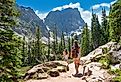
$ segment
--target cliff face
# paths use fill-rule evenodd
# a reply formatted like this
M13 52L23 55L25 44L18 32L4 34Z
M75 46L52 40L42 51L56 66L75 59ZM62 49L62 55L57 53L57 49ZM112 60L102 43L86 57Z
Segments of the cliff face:
M73 8L68 8L61 11L56 10L58 11L51 11L47 16L45 19L45 25L47 26L52 30L56 27L60 33L62 31L69 33L72 31L74 31L78 29L80 28L78 27L83 27L85 23L83 19L81 17L80 13L77 8L71 9Z
M56 27L58 31L58 36L60 36L62 31L65 32L67 32L69 34L76 31L80 28L84 26L85 22L84 21L81 17L80 13L77 8L71 9L73 8L68 8L61 11L53 11L49 12L49 13L45 19L44 20L46 21L41 20L35 13L34 10L29 7L25 7L17 5L17 8L20 13L20 17L19 15L18 20L19 20L17 28L13 28L13 30L19 34L24 36L24 35L28 37L28 36L33 35L35 34L35 30L37 26L39 26L41 30L42 34L43 37L47 37L48 36L47 27L51 30L49 31L53 31Z
M42 32L42 35L45 36L46 36L47 30L45 24L43 23L43 19L42 21L35 13L34 10L29 7L18 6L17 4L17 8L20 14L19 18L17 19L19 19L19 23L17 28L14 28L14 32L15 31L19 34L24 35L28 35L29 37L30 34L34 34L35 33L35 29L38 25L39 26Z

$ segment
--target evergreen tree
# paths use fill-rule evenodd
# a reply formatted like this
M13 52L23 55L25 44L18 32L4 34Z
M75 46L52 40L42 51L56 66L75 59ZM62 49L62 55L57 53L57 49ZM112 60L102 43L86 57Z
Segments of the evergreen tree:
M42 55L41 50L41 36L40 32L41 34L39 26L37 26L36 31L36 37L35 41L36 39L35 45L36 49L35 53L36 51L36 58L38 61L41 57L41 53Z
M101 35L100 31L101 33L100 25L98 20L98 16L96 14L92 14L91 26L91 30L92 40L91 39L93 48L94 49L101 45L100 41L101 43L100 39Z
M69 56L70 58L71 46L70 35L68 38L68 46Z
M109 22L110 30L109 28L110 34L110 40L114 41L118 41L117 42L121 39L121 0L118 0L117 2L112 5L109 15Z
M24 66L26 63L27 54L27 50L26 45L25 36L23 36L22 48L23 46L22 53L23 57L22 60Z
M74 39L75 40L79 41L78 40L78 37L76 33L75 32Z
M59 44L59 53L62 53L64 48L63 46L63 42L62 35L61 36L61 40Z
M31 58L32 64L33 66L36 62L36 48L35 43L36 45L35 40L32 41L31 49L31 53L32 55L31 56L32 60Z
M65 49L65 36L63 31L62 33L62 37L63 49Z
M101 45L107 44L106 43L108 42L109 34L109 27L106 15L105 7L104 10L102 7L102 17L101 30L101 41L100 39L101 43L100 41Z
M71 46L73 46L74 40L73 36L72 38L71 36Z
M50 60L49 56L50 58L50 47L51 49L50 44L50 31L48 31L48 57L47 55L48 60Z
M12 31L10 27L12 26L16 26L15 25L16 20L15 22L16 17L18 14L15 8L15 0L1 0L0 3L0 29L1 27L0 32L0 72L1 70L0 77L0 81L3 82L17 82L17 78L19 77L19 73L18 69L21 67L22 61L21 63L22 57L22 42L20 38L15 35L13 31Z
M84 28L83 28L81 40L81 55L83 56L87 55L90 51L90 37L89 30L87 24L87 22Z
M28 62L27 62L29 66L31 63L31 59L32 61L31 56L31 40L30 42L31 39L29 37L28 48L28 54L27 52L28 56Z
M0 3L0 26L5 26L1 28L5 28L7 26L11 26L15 25L16 21L14 21L18 18L16 18L19 14L15 6L16 5L16 1L14 0L1 0Z
M21 64L22 64L22 41L14 34L12 30L0 30L0 63L1 61L0 66L1 74L3 75L0 75L0 81L3 82L9 82L7 81L11 82L14 81L12 82L16 82L19 75L19 73L18 69L19 69Z
M52 51L55 56L56 54L56 37L54 29L53 31L53 38L52 47Z

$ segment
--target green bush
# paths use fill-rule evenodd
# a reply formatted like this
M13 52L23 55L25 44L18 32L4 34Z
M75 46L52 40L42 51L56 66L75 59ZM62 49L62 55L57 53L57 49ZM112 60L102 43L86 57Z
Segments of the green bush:
M111 63L111 57L110 59L109 54L105 55L107 56L101 58L99 61L101 63L102 63L104 69L108 69Z
M117 76L113 78L112 81L113 82L121 82L121 70L119 69L112 69L114 70L109 69L108 72L110 74L115 75Z

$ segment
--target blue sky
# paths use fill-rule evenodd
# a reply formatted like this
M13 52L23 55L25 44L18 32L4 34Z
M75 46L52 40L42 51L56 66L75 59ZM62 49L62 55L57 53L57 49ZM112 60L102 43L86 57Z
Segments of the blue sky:
M53 11L57 10L61 10L69 7L75 8L79 8L77 9L79 10L81 15L85 22L87 22L90 27L91 12L91 8L95 8L94 9L97 14L98 16L99 14L99 20L101 20L101 8L102 6L106 8L107 12L108 15L109 9L110 4L112 4L116 1L114 0L17 0L17 2L16 0L17 4L28 7L32 7L30 8L34 9L35 13L42 19L44 19L48 13L49 11L53 10Z

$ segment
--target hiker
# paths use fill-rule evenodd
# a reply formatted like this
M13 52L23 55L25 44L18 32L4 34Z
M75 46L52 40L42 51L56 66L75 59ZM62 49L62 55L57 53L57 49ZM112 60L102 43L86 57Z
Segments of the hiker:
M63 54L64 59L68 64L68 57L69 57L67 49L64 49Z
M76 74L74 75L78 75L79 70L78 70L80 63L80 48L77 41L74 41L74 45L72 47L71 51L71 55L73 59L75 66Z

